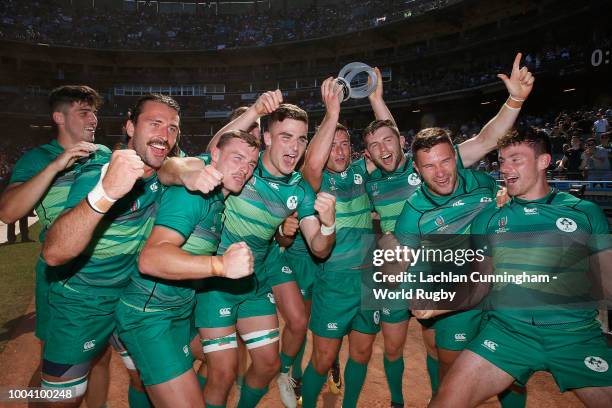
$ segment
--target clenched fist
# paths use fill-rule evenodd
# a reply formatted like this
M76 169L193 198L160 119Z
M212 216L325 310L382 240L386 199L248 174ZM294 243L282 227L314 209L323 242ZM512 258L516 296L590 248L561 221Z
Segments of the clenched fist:
M213 190L220 185L223 179L223 174L216 169L212 165L208 165L200 170L186 172L182 177L182 182L187 189L191 191L200 191L205 194L206 194Z
M97 146L92 143L81 141L63 152L52 162L55 168L56 172L60 172L65 170L72 166L78 158L86 157L93 152L97 151Z
M297 213L295 212L290 215L290 216L286 218L281 227L282 231L282 235L288 237L292 237L296 234L299 229L299 223L297 219Z
M254 105L256 111L258 116L263 116L268 115L275 111L283 101L283 97L281 91L278 89L274 91L268 91L259 96Z
M222 257L223 259L223 271L221 276L232 279L237 279L245 277L252 274L254 269L254 258L251 250L245 242L239 242L231 245Z
M314 208L318 213L321 224L327 227L331 227L335 222L335 206L336 200L335 196L325 192L319 192L315 201Z
M134 150L127 149L123 150L117 150L113 152L108 169L102 180L102 185L108 197L117 200L129 193L138 179L142 177L144 173L144 163Z

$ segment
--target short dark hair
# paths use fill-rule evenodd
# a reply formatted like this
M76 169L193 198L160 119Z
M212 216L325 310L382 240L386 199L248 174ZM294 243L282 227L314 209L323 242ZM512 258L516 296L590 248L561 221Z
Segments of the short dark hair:
M529 145L535 151L536 155L547 154L551 154L551 144L548 134L542 130L533 128L528 128L520 132L513 129L507 132L497 143L498 149L500 149L514 145L524 143Z
M412 153L414 157L419 150L428 150L439 144L448 143L452 148L453 144L449 129L437 127L421 129L415 136L412 143Z
M308 124L308 116L306 112L302 109L297 106L292 104L288 104L284 103L279 106L275 111L271 113L269 117L268 128L275 122L281 122L287 118L296 120L301 121Z
M55 88L50 92L48 101L51 112L57 112L67 105L84 102L90 105L96 110L103 104L103 98L91 87L84 85L65 85Z
M247 109L248 111L248 107L246 106L242 106L233 110L230 114L228 120L230 122L234 120L246 112Z
M350 132L348 128L344 125L340 123L337 123L336 125L335 132L341 131L346 132L349 136L350 139Z
M164 104L171 108L175 110L180 117L180 106L177 101L169 96L156 93L150 93L146 94L139 98L135 105L131 109L131 114L129 118L133 123L136 123L139 115L142 113L143 107L145 103L150 101Z
M236 138L241 140L245 142L250 146L256 148L258 151L260 148L260 141L256 137L249 133L241 130L230 130L223 133L220 137L216 145L217 148L222 148L226 144L232 139Z
M392 120L386 119L388 120L375 120L370 123L364 130L362 134L362 139L365 144L368 135L372 134L382 127L386 127L392 130L395 135L399 138L400 134L399 130L396 125Z

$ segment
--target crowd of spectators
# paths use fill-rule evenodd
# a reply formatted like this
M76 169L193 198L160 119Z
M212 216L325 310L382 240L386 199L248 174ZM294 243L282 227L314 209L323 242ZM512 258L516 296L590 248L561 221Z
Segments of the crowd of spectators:
M245 8L245 12L238 14L217 14L211 9L202 9L195 13L161 13L154 7L141 7L137 10L108 10L96 8L83 9L62 7L57 1L29 1L7 0L0 3L0 38L32 42L92 48L164 50L191 49L217 49L252 46L263 46L271 44L323 37L360 30L418 15L457 2L457 0L414 0L410 2L382 0L366 0L356 3L350 0L342 0L334 3L314 4L307 7L291 7L281 11L272 11L262 6Z

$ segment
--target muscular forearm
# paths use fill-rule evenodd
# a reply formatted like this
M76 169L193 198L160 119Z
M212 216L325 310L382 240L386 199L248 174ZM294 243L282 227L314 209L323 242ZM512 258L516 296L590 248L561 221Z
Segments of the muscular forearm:
M459 152L465 166L469 167L478 161L488 153L496 148L498 140L507 132L511 129L519 114L521 105L509 98L506 102L500 109L498 113L485 125L477 136L459 145Z
M184 185L183 178L190 172L199 171L205 167L204 162L197 158L190 157L188 158L172 158L165 160L157 174L161 183L167 185Z
M213 137L207 146L206 151L209 152L215 147L220 137L226 132L230 130L237 130L248 131L251 126L256 122L259 117L254 105L252 105L241 115L221 128Z
M215 265L219 268L222 268L222 256L217 256L193 255L170 243L161 243L154 245L146 245L139 257L139 269L142 274L148 275L164 279L173 280L200 279L218 275Z
M49 165L30 180L22 183L14 183L7 188L0 198L0 220L6 223L10 223L14 222L30 213L35 206L44 196L57 174L57 172Z
M94 211L87 203L85 198L79 204L59 217L53 224L47 233L43 247L42 254L48 265L55 266L64 264L75 258L85 250L91 241L95 229L104 215Z
M319 258L326 258L330 253L334 245L336 236L335 232L330 235L323 235L319 230L310 241L309 247L313 255Z
M309 145L305 157L304 165L302 169L302 174L316 192L320 191L323 168L324 169L330 154L335 132L339 117L339 113L328 111L316 133Z
M375 116L376 120L391 120L394 124L395 121L388 107L382 98L370 98L370 102Z

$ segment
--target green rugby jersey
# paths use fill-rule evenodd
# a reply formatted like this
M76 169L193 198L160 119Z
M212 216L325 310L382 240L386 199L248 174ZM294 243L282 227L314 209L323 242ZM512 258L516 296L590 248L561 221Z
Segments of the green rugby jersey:
M330 255L322 265L325 271L344 272L350 273L372 267L372 254L375 247L375 239L371 217L372 207L365 188L365 182L367 171L364 160L358 160L341 173L335 173L325 169L322 176L321 191L336 196L336 241Z
M500 318L514 318L533 324L558 324L593 319L597 312L595 303L590 302L592 285L588 276L590 256L600 251L612 248L607 220L602 210L594 203L552 189L544 198L530 201L514 198L506 205L499 209L492 207L476 217L473 222L472 231L479 246L487 249L487 254L491 257L495 275L520 275L524 273L530 276L546 275L550 277L550 282L524 282L520 284L512 282L495 282L487 299L489 307L493 308L491 313Z
M226 199L225 220L218 252L222 255L232 243L245 241L253 252L256 273L263 271L263 263L268 251L272 239L279 225L291 214L296 211L299 220L315 214L314 204L316 196L309 184L303 179L300 173L296 172L289 176L277 177L272 175L265 169L260 156L260 160L252 178L248 181L239 195L231 195Z
M222 193L218 191L205 195L199 192L191 192L183 187L171 186L163 193L155 221L155 226L160 226L173 230L182 236L185 240L181 247L185 251L194 255L213 255L217 249L223 224L222 219L224 204L224 198ZM131 276L131 280L121 297L122 302L127 305L143 311L155 311L174 308L183 305L191 303L195 295L194 282L190 280L180 281L170 281L141 274L135 270Z
M405 203L421 185L421 179L414 169L412 158L406 153L404 165L397 168L394 172L388 173L378 168L368 176L366 184L366 189L375 210L380 215L380 223L383 233L394 231L397 218L401 213ZM461 169L464 166L456 145L455 147L457 158L457 167Z
M470 234L470 226L473 219L485 208L492 204L498 188L495 179L485 173L468 169L457 169L458 186L452 194L445 196L439 196L432 194L426 184L422 184L408 200L397 220L394 233L401 244L412 248L418 248L420 244L420 238L426 235L449 234Z
M42 243L47 230L52 223L59 215L64 208L71 186L75 179L76 172L83 162L89 159L89 156L75 162L69 169L65 170L58 174L51 184L47 192L35 206L35 211L41 224L41 230L39 239ZM55 139L49 143L39 146L28 151L21 157L15 165L10 179L9 184L27 182L43 170L65 150ZM91 155L91 158L95 159L102 156L110 155L110 151L106 146L100 145L96 145L98 150Z
M155 174L147 178L138 180L130 192L115 203L99 223L86 249L69 264L73 275L61 283L66 287L81 292L95 294L116 294L127 285L131 273L137 266L137 256L152 228L158 200L162 192L162 185ZM109 156L90 161L81 167L71 188L66 204L66 208L72 208L82 201L98 182L103 165L111 161Z

